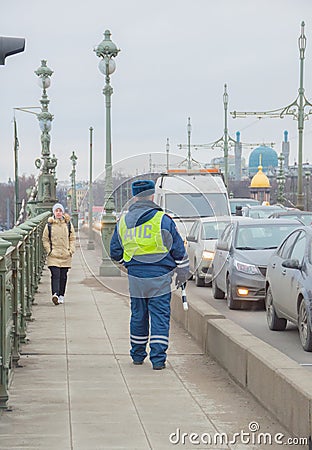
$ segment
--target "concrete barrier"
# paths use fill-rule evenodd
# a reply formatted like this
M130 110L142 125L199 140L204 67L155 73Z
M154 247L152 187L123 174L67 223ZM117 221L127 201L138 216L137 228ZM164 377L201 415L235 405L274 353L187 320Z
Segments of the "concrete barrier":
M249 332L225 317L201 299L192 299L188 297L189 309L186 313L183 309L179 292L175 291L172 296L172 317L183 326L198 343L203 351L215 359L230 375L234 380L247 390L266 408L272 413L289 432L298 437L309 437L311 450L312 422L312 387L311 374L296 362Z

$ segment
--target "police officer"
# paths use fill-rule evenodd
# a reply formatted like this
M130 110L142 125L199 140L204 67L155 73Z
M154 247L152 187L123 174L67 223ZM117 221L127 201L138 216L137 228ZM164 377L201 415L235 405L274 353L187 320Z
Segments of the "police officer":
M122 216L116 226L110 245L110 254L112 259L124 264L128 271L129 287L131 302L130 339L131 348L130 354L135 365L141 365L147 356L146 347L149 340L150 350L149 357L154 370L160 370L165 368L166 356L169 340L171 285L173 272L176 271L176 286L180 287L189 277L189 262L183 241L176 228L174 221L157 205L153 201L155 189L155 183L151 180L137 180L132 183L132 193L134 197L134 202L130 207L128 213Z

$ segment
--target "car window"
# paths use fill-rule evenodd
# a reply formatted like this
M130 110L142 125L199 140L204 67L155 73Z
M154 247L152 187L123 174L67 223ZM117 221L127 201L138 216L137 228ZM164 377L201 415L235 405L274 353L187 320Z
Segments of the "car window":
M202 239L206 240L215 239L219 239L222 233L225 228L229 223L228 221L217 221L217 220L214 222L205 222L203 223L202 232Z
M197 229L199 224L197 224L199 223L195 221L190 230L189 235L190 236L196 237L195 236L196 229Z
M312 264L312 241L310 237L308 247L308 259L310 264Z
M270 208L263 207L265 208L258 207L260 208L250 208L249 215L252 218L267 218L273 213L276 211L280 210L282 208L275 208L277 209L272 208L268 207Z
M230 243L231 243L233 230L233 224L229 224L225 229L221 236L220 240Z
M281 214L283 215L276 214L278 215L273 215L270 217L275 217L282 218L286 219L297 220L305 225L311 225L312 221L312 213L311 215L307 214L308 215L298 214Z
M309 214L301 214L303 215L298 215L299 219L306 225L312 225L312 213L311 215Z
M300 262L298 263L302 263L305 252L306 240L306 234L303 232L301 232L292 249L290 257L292 258L290 259L296 259Z
M258 224L253 226L240 226L237 233L235 245L236 248L243 250L273 249L278 247L284 238L292 231L298 226L296 225L290 225L266 224L260 225Z
M199 237L200 227L201 229L201 224L198 222L196 227L194 231L194 236L197 241Z
M294 232L286 239L285 240L283 244L277 253L282 259L289 259L290 257L291 251L293 247L294 244L298 238L299 234L299 232Z
M231 213L233 215L237 214L236 213L236 207L239 206L244 207L250 205L258 205L261 203L257 200L251 199L246 198L246 199L237 200L235 199L230 199L229 201Z
M197 193L170 193L166 194L166 201L165 210L177 217L209 217L225 215L229 214L228 201L224 193L203 193L199 192Z
M192 226L191 227L189 234L190 236L194 236L194 231L196 228L197 222L194 222Z

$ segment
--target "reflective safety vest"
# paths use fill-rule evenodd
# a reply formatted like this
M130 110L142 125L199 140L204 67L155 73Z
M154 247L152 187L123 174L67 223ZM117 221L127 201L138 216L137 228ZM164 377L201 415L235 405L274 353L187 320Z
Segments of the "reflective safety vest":
M153 218L146 222L136 227L128 229L126 225L125 216L121 217L118 228L119 233L124 251L123 256L124 261L128 262L136 255L141 255L167 253L168 249L164 246L161 231L161 224L162 218L165 213L161 211L157 211Z

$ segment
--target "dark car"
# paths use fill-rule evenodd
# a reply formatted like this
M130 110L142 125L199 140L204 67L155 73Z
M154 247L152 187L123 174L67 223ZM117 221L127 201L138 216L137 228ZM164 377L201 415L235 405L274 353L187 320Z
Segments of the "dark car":
M285 237L298 227L298 222L285 219L256 219L248 221L236 221L227 226L217 242L214 259L212 265L212 290L214 298L221 299L227 296L227 304L230 309L238 309L248 302L259 302L264 303L265 293L265 278L268 261L270 257Z
M293 209L294 210L283 210L276 212L275 212L268 217L271 218L279 218L296 219L301 223L304 225L311 225L312 223L312 212Z
M270 329L276 331L284 331L288 321L296 324L299 330L299 335L302 346L305 351L312 352L312 251L312 228L308 226L299 228L290 234L282 243L277 250L270 258L267 269L266 280L266 293L265 302L267 322Z
M231 215L240 215L236 213L240 211L241 211L243 207L247 206L251 206L260 205L260 201L256 200L257 199L245 198L231 198L230 200L229 198L229 203L230 207Z

